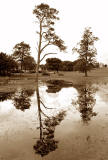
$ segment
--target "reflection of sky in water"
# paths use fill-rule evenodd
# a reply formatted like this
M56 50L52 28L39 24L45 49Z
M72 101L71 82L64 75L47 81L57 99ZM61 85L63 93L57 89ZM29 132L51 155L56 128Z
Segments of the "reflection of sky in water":
M8 100L4 102L0 102L0 112L1 116L3 114L8 114L8 112L11 112L14 108L11 100Z
M62 88L59 92L55 93L47 93L46 91L47 87L45 86L40 86L39 90L40 96L46 107L53 108L51 109L46 109L41 105L42 108L47 115L56 115L59 111L64 110L69 112L67 112L68 116L65 118L69 119L69 117L72 117L72 119L77 119L77 117L79 121L80 116L79 116L80 114L73 105L72 102L78 99L77 96L79 95L78 91L74 88L73 87L67 88ZM14 121L19 123L19 122L23 123L22 121L24 120L24 124L26 122L31 125L33 124L30 124L32 120L34 121L36 120L38 115L37 110L38 109L36 104L37 102L36 94L35 92L31 98L31 105L30 109L26 109L23 113L21 110L17 110L14 106L12 100L8 100L1 102L0 103L0 121L2 121L2 119L5 123L5 119L2 117L7 117L11 119L14 126L13 120L14 119ZM104 106L104 110L107 110L106 106L107 104L107 89L108 87L103 86L102 88L101 86L94 96L95 100L96 98L96 103L94 109L94 111L98 112L101 110L102 112ZM17 90L21 92L21 88ZM13 118L15 117L15 119ZM18 127L17 125L16 127Z
M57 127L56 136L60 141L59 146L61 150L58 149L56 152L57 153L53 159L69 159L69 155L71 154L72 145L74 147L73 152L73 156L76 155L78 160L87 160L87 157L81 159L80 150L82 153L86 153L86 148L91 154L96 152L96 155L99 148L103 155L105 151L106 152L105 148L101 149L101 144L106 146L103 142L98 142L97 139L104 139L100 136L106 137L107 129L104 131L105 127L108 123L108 85L104 85L100 86L96 85L98 89L94 95L94 99L96 99L95 107L94 105L93 110L95 112L99 114L96 116L91 118L89 125L84 126L81 120L81 114L75 107L71 102L78 99L79 94L78 90L72 87L68 88L62 88L59 92L55 93L46 93L47 86L40 86L39 91L40 96L42 100L46 107L52 108L54 109L46 109L41 105L44 112L49 116L56 115L63 110L67 111L66 116L62 123ZM36 92L30 97L31 101L31 105L30 109L26 109L25 111L17 110L13 104L13 100L7 100L0 103L0 144L3 146L0 150L0 156L5 158L5 160L28 160L32 159L36 156L33 151L33 146L35 142L34 138L38 138L40 132L36 129L39 125L38 118L38 110L37 103ZM91 145L93 149L88 149L86 145L85 139L90 136L96 141L91 140ZM54 153L50 153L48 159L48 160L52 159L52 154L54 157ZM101 157L97 156L98 159L94 158L88 159L93 160L98 160ZM95 147L95 142L99 146L97 150ZM76 153L76 149L78 149L77 156ZM37 157L38 160L42 158ZM77 159L74 156L73 159ZM96 136L98 132L98 137ZM20 89L19 91L21 91L21 87ZM65 152L67 153L65 156ZM60 153L62 156L61 158ZM70 139L68 139L71 138L71 142Z
M51 111L54 115L55 114L61 110L68 110L71 106L72 108L72 99L73 99L77 98L78 92L77 94L77 90L71 87L72 88L64 88L60 90L62 91L55 93L47 93L46 91L47 87L40 87L40 97L42 97L42 100L47 107L53 108L55 109L50 110L46 110L47 113L51 114Z

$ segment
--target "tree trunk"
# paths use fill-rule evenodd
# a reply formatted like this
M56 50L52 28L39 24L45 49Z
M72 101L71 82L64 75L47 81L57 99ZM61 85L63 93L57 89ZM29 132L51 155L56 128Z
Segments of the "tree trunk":
M22 70L22 61L21 63L21 72Z
M36 94L37 98L38 112L39 120L40 124L39 129L40 127L40 140L42 140L42 123L41 112L40 101L39 90L38 86L38 82L37 81L36 88Z
M40 22L40 28L39 39L38 52L37 64L36 69L36 81L38 84L38 77L39 73L40 59L41 50L42 36L42 22Z
M85 70L85 77L89 76L87 75L87 71L88 67L87 69L88 60L87 56L88 52L88 42L87 40L86 52L86 57Z
M39 68L39 61L37 61L36 72L36 81L38 84L38 80Z
M87 68L85 71L85 77L89 76L88 75L87 72Z

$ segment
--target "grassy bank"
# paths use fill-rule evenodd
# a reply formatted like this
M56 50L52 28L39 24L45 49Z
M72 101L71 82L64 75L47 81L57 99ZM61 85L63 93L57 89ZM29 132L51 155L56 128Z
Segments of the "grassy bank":
M42 82L46 82L47 80L51 80L55 79L67 81L72 82L72 83L78 85L76 84L93 83L107 83L108 81L108 68L102 68L104 69L99 69L93 70L90 72L88 72L88 77L84 77L84 75L83 73L75 72L63 72L55 73L50 73L50 76L43 76L40 72L39 76L39 80ZM26 74L28 73L20 75L19 74L9 77L0 77L0 92L10 91L16 90L16 88L20 86L26 88L35 88L36 83L35 80L35 73L31 74Z

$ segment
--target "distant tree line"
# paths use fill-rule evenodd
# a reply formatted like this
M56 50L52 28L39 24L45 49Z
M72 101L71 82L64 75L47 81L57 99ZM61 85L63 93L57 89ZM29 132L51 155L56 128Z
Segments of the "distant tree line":
M46 70L44 69L51 71L58 71L56 72L61 71L79 71L84 72L85 70L84 65L81 59L78 59L72 62L73 61L63 61L57 58L48 58L47 60L46 58L46 63L45 65L41 65L42 70ZM90 63L89 62L89 67L93 69L94 68L99 68L99 63L97 62L93 63L94 64Z

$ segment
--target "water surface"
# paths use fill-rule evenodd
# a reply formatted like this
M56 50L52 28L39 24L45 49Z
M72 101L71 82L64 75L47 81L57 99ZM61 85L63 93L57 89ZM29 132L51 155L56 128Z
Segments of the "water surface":
M0 93L0 153L0 160L33 160L37 159L54 160L93 160L108 160L108 153L107 149L108 145L108 135L107 137L108 129L108 84L93 84L77 85L70 87L66 88L62 88L55 90L55 88L51 89L46 85L40 84L39 88L32 90L26 88L18 87L16 91L17 92Z

